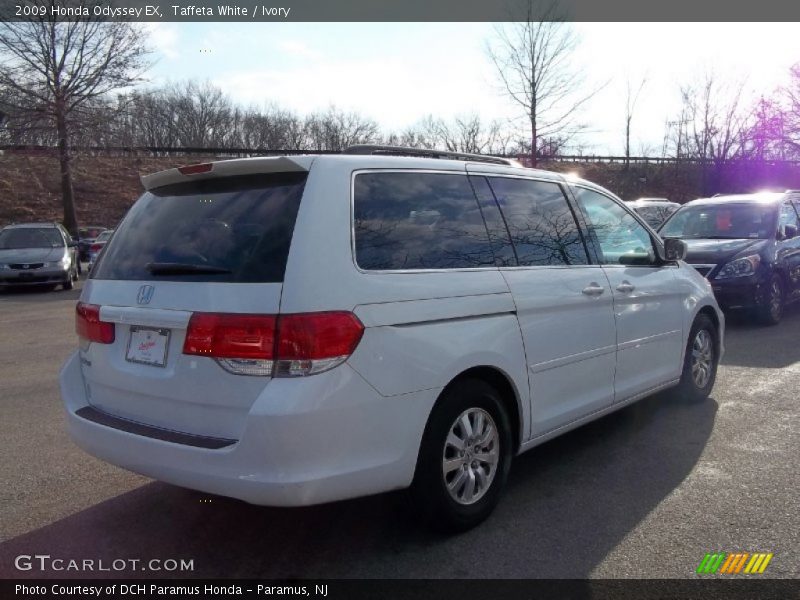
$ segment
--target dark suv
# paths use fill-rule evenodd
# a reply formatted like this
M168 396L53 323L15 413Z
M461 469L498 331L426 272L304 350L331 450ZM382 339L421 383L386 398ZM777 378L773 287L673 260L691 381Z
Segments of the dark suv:
M686 260L710 281L719 305L724 309L750 309L763 324L777 324L782 317L784 304L800 298L800 243L799 230L800 191L789 191L782 193L764 193L720 196L689 202L672 215L658 230L662 238L681 238L689 246Z

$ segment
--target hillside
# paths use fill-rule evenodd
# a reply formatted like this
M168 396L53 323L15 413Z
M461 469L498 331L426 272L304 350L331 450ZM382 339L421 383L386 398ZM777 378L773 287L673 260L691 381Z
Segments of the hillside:
M140 157L82 156L74 157L74 186L79 224L114 226L141 193L140 175L184 164L189 164L210 159L202 156ZM53 156L8 153L0 156L0 226L13 222L41 220L62 220L58 160ZM562 172L571 172L604 186L627 200L645 196L667 197L678 202L684 202L703 195L703 187L709 188L709 181L703 186L697 165L676 165L636 164L626 170L621 163L545 163L540 167ZM734 165L731 169L717 176L710 190L726 192L745 192L770 187L774 189L800 188L800 170L796 167L767 167L763 165L743 167Z

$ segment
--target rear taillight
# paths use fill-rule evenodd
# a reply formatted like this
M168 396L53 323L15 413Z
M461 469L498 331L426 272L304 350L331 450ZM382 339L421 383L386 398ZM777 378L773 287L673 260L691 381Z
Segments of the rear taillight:
M275 316L263 315L208 313L193 313L190 319L183 350L184 354L213 357L224 369L237 374L288 377L310 375L328 370L342 363L355 349L363 333L363 325L351 312L324 312Z
M95 243L97 244L92 244L90 247L90 252L94 253L98 253L102 248L104 244L99 244Z
M361 339L364 328L356 316L348 312L313 313L281 315L278 321L278 338L274 376L287 377L308 375L328 370L345 361L353 352Z
M115 327L113 323L109 322L104 322L100 320L100 306L78 302L76 306L76 332L79 337L88 341L106 344L110 344L114 342L115 336Z

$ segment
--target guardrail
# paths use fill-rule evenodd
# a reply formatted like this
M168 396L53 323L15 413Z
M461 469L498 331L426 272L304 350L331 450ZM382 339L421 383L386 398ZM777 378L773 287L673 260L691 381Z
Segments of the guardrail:
M225 158L274 155L329 154L339 154L339 151L307 149L274 149L252 148L139 146L82 146L72 148L72 154L79 154L115 156L150 156L154 157L199 155ZM539 163L593 163L647 165L656 165L713 164L708 159L704 161L698 158L678 157L619 156L579 154L580 155L563 155L541 156L537 159ZM58 149L54 146L32 145L0 145L0 151L9 154L16 154L34 156L58 156ZM773 160L769 159L735 158L724 162L728 163L794 167L800 166L800 159ZM529 156L524 154L494 155L518 160L524 164L529 164Z

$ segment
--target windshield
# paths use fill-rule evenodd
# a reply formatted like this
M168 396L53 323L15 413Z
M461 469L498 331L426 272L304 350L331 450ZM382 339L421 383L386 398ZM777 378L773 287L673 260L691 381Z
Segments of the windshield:
M777 227L777 212L774 206L751 204L722 204L718 205L708 205L686 206L677 211L664 225L659 232L662 237L720 239L767 239L775 234Z
M632 208L652 227L656 228L671 214L677 210L678 206L664 205L647 205L643 206L636 206Z
M111 231L104 231L97 237L95 241L98 242L104 242L108 240L113 232Z
M0 249L50 248L55 248L64 246L64 242L62 237L56 228L15 228L0 231Z

